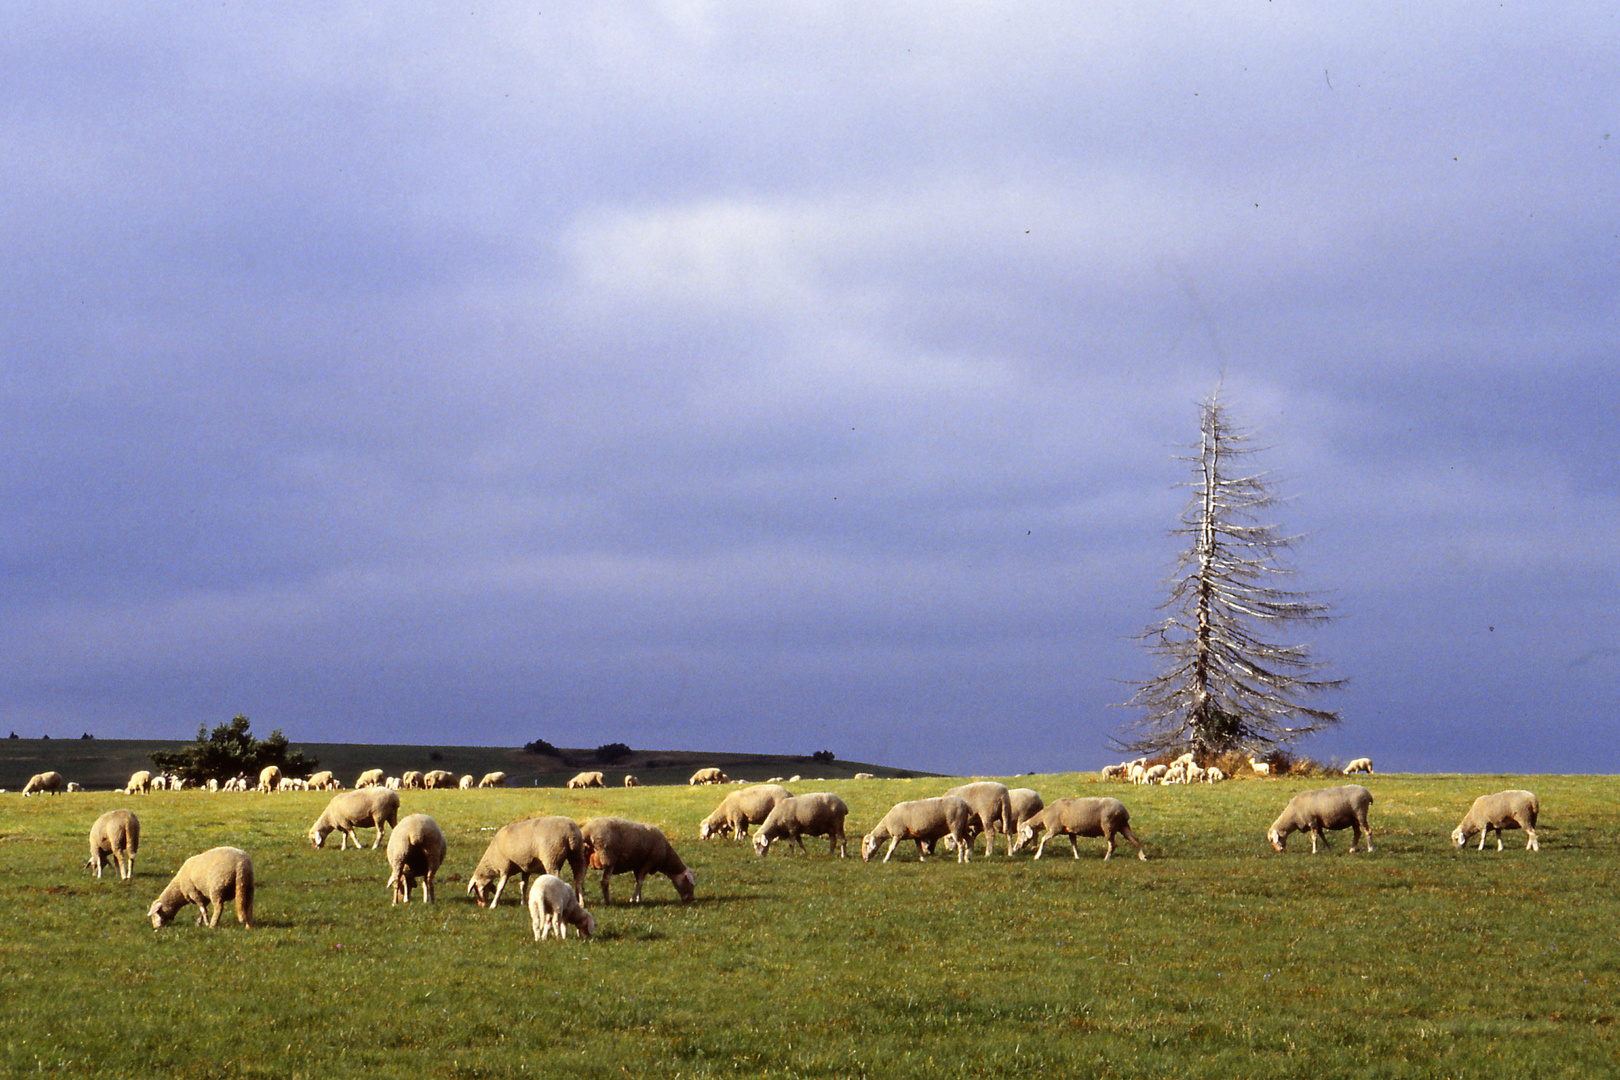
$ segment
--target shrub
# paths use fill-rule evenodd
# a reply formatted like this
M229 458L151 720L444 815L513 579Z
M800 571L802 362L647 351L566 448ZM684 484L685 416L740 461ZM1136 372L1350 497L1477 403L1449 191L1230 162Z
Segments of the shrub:
M609 764L620 761L627 757L633 752L629 746L621 742L615 742L598 746L595 751L595 756L598 761Z
M524 745L523 749L527 752L546 756L557 757L561 756L557 748L547 740L541 739L536 739Z
M267 738L259 741L251 734L249 718L239 713L229 724L218 725L211 734L201 724L194 743L178 751L152 751L148 756L158 769L172 772L193 784L202 785L211 779L223 781L239 775L256 776L265 767L275 765L286 775L307 775L319 766L318 760L306 757L300 752L290 752L289 741L278 728Z
M831 763L835 761L835 755L830 750L819 750L812 754L812 759L818 762L825 763Z

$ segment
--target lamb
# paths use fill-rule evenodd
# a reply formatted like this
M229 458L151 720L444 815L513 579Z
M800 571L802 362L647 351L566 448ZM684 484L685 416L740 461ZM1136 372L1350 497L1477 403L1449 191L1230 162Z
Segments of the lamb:
M737 790L727 794L712 813L700 823L700 839L708 839L719 835L732 834L739 840L747 839L749 825L762 825L777 804L792 796L787 789L779 785L761 784Z
M1307 830L1311 833L1313 854L1317 853L1318 841L1327 844L1322 830L1339 830L1349 827L1354 832L1350 852L1355 853L1362 834L1366 834L1366 852L1373 851L1370 829L1367 822L1367 812L1374 799L1367 788L1357 785L1335 787L1301 792L1295 795L1267 832L1268 838L1276 851L1284 852L1287 835L1296 830Z
M417 875L422 877L423 903L434 903L434 878L446 855L447 845L443 831L429 815L417 813L403 818L391 832L386 855L392 872L387 883L393 894L391 904L408 903Z
M599 788L606 788L603 772L597 771L584 771L577 774L567 782L566 787L570 789Z
M144 770L139 770L131 774L124 790L124 794L149 793L152 789L152 775L150 771Z
M636 776L627 774L624 778L623 786L627 788L641 787L641 783Z
M849 807L837 795L827 792L817 792L783 799L776 803L762 824L753 842L756 853L761 856L766 855L772 842L781 836L788 840L788 852L795 843L801 852L805 852L802 836L828 836L830 856L837 847L840 859L847 857L847 842L844 826Z
M688 779L689 786L727 783L727 778L723 771L716 767L707 767L698 770Z
M456 777L448 771L440 769L427 772L422 776L422 786L427 789L453 789L456 785Z
M1361 757L1353 760L1344 767L1343 772L1346 775L1361 773L1371 774L1374 772L1373 765L1370 759L1365 757Z
M1130 827L1128 810L1119 800L1107 797L1059 798L1023 823L1018 834L1018 845L1022 847L1032 842L1036 833L1045 832L1035 854L1035 859L1040 859L1049 840L1061 835L1069 836L1073 857L1078 859L1077 837L1104 837L1106 841L1104 860L1111 858L1115 847L1115 835L1122 835L1137 848L1139 859L1147 860L1143 846Z
M257 790L262 793L269 793L277 790L282 776L281 770L276 765L269 765L262 769L259 778Z
M199 907L198 925L217 926L225 901L234 898L238 920L246 928L252 928L254 886L253 867L249 856L239 848L216 847L187 859L148 911L147 915L155 931L170 923L179 909L192 902Z
M333 830L341 830L340 850L345 850L351 841L359 848L358 838L354 834L355 827L374 827L377 831L372 848L378 847L381 840L383 823L395 828L399 805L399 796L394 790L372 787L353 790L335 795L309 830L308 836L313 846L318 849L324 846L324 840Z
M1539 811L1539 801L1531 791L1514 789L1481 796L1474 801L1468 812L1451 835L1454 848L1460 849L1475 832L1480 834L1478 850L1482 851L1490 831L1495 831L1499 851L1502 850L1502 830L1523 828L1527 835L1526 850L1539 850L1536 828Z
M105 812L94 821L89 834L90 855L85 864L86 868L93 869L96 877L100 878L109 856L116 862L120 880L132 879L134 860L139 844L140 822L130 810L119 809Z
M980 781L952 788L944 794L960 798L968 804L973 814L973 828L986 834L986 857L993 855L995 847L995 834L998 830L1004 835L1010 853L1014 835L1013 816L1009 792L1005 785L991 781Z
M54 771L47 771L42 773L33 775L26 783L22 793L25 797L37 793L61 794L66 786L61 773Z
M952 795L897 803L863 839L861 850L863 861L869 861L884 838L890 841L883 860L887 862L900 839L911 839L917 842L919 862L926 859L934 841L949 835L955 840L958 862L970 861L969 827L974 813L965 801Z
M380 768L372 768L361 773L355 784L356 789L381 786L385 778L384 770Z
M485 774L478 782L478 788L505 787L508 778L504 771L494 771Z
M573 924L579 937L589 939L595 934L595 919L582 905L574 889L559 877L546 873L537 878L527 895L535 941L540 941L554 931L559 940L566 939L566 927Z
M670 878L684 904L691 902L694 896L695 874L684 864L663 833L655 827L618 818L591 818L581 826L590 865L601 871L601 887L604 904L611 904L609 881L615 872L629 872L634 874L636 882L632 902L640 903L643 879L650 873L662 873Z
M523 889L519 895L520 902L529 888L530 875L540 873L558 875L566 865L572 869L575 888L581 887L586 871L588 858L581 828L565 815L525 819L508 824L497 831L470 877L467 891L480 906L495 907L508 880L513 873L521 874Z

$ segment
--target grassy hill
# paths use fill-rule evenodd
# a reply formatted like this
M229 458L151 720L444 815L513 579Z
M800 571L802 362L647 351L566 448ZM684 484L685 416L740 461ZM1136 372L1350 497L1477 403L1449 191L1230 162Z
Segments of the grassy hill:
M618 786L626 774L635 774L645 785L682 784L699 767L718 766L730 776L757 781L777 776L840 779L865 771L886 779L932 775L918 771L851 761L816 762L811 756L739 754L698 751L637 751L608 765L596 760L594 749L560 749L558 756L534 754L519 748L460 746L407 746L334 743L295 743L291 748L315 759L349 785L365 769L382 768L391 776L410 770L444 769L458 775L505 771L512 786L562 787L578 770L603 770L608 784ZM189 744L170 740L19 739L0 739L0 789L19 791L33 774L53 769L91 791L121 789L134 771L152 768L149 753L156 750L175 750Z

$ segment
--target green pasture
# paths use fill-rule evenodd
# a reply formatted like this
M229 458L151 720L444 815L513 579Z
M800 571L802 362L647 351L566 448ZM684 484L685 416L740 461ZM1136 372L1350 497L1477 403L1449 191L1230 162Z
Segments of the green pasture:
M1271 852L1263 831L1294 791L1324 783L1286 779L1158 789L1099 784L1083 773L1002 779L1045 795L1114 794L1126 803L1152 857L1101 859L1101 841L1083 841L1081 860L1049 845L1046 856L918 862L909 842L885 865L858 860L859 837L895 801L941 793L953 780L841 781L828 785L850 804L851 859L828 858L825 842L810 841L811 855L760 859L733 841L697 841L696 826L724 791L675 787L576 792L547 789L402 793L402 812L432 814L451 842L436 905L389 906L383 851L312 850L303 835L328 798L320 793L0 796L0 1069L6 1075L233 1077L757 1077L1592 1077L1620 1073L1620 813L1614 777L1372 776L1374 853L1348 855L1348 832L1315 858L1296 836L1285 856ZM499 910L478 909L464 883L496 826L538 813L625 816L662 825L697 875L697 902L683 907L666 878L648 879L643 905L630 906L628 878L605 908L593 875L583 896L600 924L596 940L535 943L513 888ZM258 872L257 927L244 931L229 910L216 931L195 926L192 908L155 934L143 913L185 857L220 843L247 849ZM1447 835L1475 795L1510 787L1535 789L1543 803L1540 853L1509 832L1506 850L1452 852ZM120 805L139 814L144 836L133 883L82 870L91 820Z

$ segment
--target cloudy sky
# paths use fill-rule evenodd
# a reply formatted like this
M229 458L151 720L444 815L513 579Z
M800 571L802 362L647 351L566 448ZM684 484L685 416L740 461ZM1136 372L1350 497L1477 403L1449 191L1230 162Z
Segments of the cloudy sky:
M1349 686L1330 700L1344 724L1298 748L1321 759L1371 755L1383 770L1620 772L1612 690L1620 676L1620 164L1620 19L1613 5L1306 5L723 3L191 5L18 0L0 11L0 439L0 726L25 736L186 737L241 712L300 741L556 744L806 753L961 773L1094 768L1112 759L1133 683L1152 671L1136 634L1160 619L1185 474L1174 458L1197 436L1198 403L1215 390L1266 447L1302 587L1335 604L1337 623L1301 633Z

